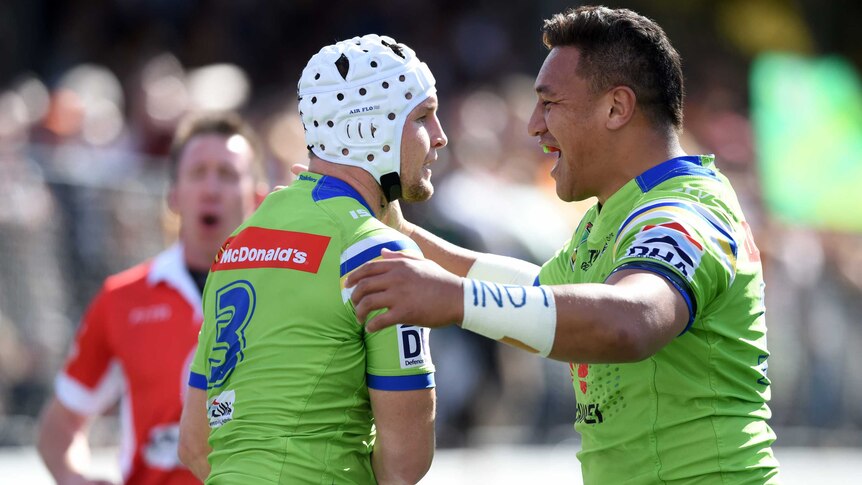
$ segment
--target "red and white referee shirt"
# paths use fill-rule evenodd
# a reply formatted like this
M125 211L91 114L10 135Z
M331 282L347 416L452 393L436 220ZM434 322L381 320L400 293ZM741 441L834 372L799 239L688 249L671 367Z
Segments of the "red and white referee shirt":
M72 410L85 415L101 414L120 398L121 428L120 467L126 484L185 484L200 483L177 459L179 424L189 370L202 320L200 292L186 269L181 245L174 245L151 260L108 278L85 313L64 369L56 379L56 394L59 401Z

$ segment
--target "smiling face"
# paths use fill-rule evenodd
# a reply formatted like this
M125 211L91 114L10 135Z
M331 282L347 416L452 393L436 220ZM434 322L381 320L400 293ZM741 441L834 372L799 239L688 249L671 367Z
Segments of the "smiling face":
M556 182L557 195L566 202L581 200L598 194L601 183L603 166L601 162L607 133L604 128L608 113L603 93L593 93L588 80L576 74L580 55L578 48L569 46L553 47L545 60L535 82L538 99L528 125L530 134L539 138L539 143L549 151L557 153L558 159L551 173Z
M401 165L400 176L402 188L402 198L409 202L427 201L432 196L434 188L431 182L431 171L429 166L437 160L437 150L446 146L448 141L437 115L438 100L436 95L432 95L414 108L407 117L402 134L401 143Z
M221 244L242 221L255 210L255 182L253 174L254 153L248 141L241 135L226 136L208 133L195 136L188 141L179 156L176 175L169 194L169 205L180 217L180 239L184 246L187 262L193 269L208 269Z

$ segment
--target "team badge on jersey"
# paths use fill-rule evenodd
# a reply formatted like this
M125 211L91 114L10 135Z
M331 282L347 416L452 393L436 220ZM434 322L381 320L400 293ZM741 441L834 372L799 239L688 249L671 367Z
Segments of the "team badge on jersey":
M430 360L430 353L428 349L429 330L425 328L408 325L399 324L397 327L400 367L405 369L425 366Z

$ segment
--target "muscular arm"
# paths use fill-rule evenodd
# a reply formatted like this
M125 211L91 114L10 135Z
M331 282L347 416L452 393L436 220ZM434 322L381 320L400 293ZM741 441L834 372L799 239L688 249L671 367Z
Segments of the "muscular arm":
M210 428L206 415L207 392L201 389L189 387L182 413L180 424L180 435L178 451L179 458L192 472L200 481L205 481L210 472L210 466L208 462L208 456L211 449L208 442Z
M645 359L655 354L684 330L689 318L689 312L684 299L668 281L654 273L632 270L616 272L605 284L587 284L552 286L557 308L557 324L553 348L549 357L560 361L597 363L604 362L633 362Z
M90 461L90 448L87 436L87 429L90 417L78 413L63 405L57 398L52 397L41 415L37 441L37 450L52 476L58 484L85 484L106 485L112 482L100 480L90 480L85 477L85 473Z
M471 267L481 253L457 246L435 235L428 231L401 218L398 230L413 240L422 251L425 257L435 262L451 273L460 276L466 276Z
M378 483L382 485L417 483L427 472L430 467L434 452L435 442L434 426L435 414L435 389L428 389L405 391L386 391L369 389L370 398L376 426L377 435L372 456L372 464Z
M689 316L688 308L682 296L667 280L651 272L636 270L626 270L615 274L604 284L577 284L544 287L553 291L556 307L556 325L554 342L549 357L562 361L587 362L629 362L642 360L654 354L685 329ZM373 309L389 307L388 311L368 321L366 327L370 332L400 322L430 327L439 327L462 321L464 317L464 281L430 261L403 257L389 254L383 260L366 264L350 275L346 285L355 287L352 297L358 317L362 322Z

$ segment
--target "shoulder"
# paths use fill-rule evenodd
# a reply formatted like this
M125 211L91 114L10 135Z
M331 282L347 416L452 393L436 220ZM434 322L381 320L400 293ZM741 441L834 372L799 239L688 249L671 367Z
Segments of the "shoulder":
M106 278L102 288L101 293L115 293L138 289L141 285L145 285L153 263L152 259L146 261Z
M380 249L386 248L394 251L407 249L412 250L419 251L418 246L410 238L395 230L387 226L375 218L372 218L357 226L352 229L352 237L347 240L345 246L345 252L352 247L354 250L362 247L375 248L379 254Z
M422 252L414 241L397 231L388 227L376 219L372 219L355 231L352 238L346 242L341 254L341 274L345 275L365 263L379 257L383 248L392 251L403 251L412 253L418 256L422 256Z

